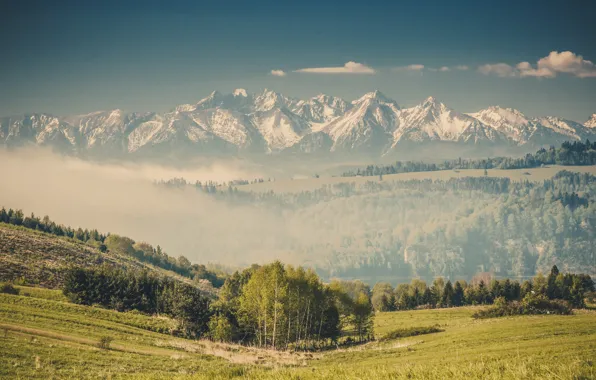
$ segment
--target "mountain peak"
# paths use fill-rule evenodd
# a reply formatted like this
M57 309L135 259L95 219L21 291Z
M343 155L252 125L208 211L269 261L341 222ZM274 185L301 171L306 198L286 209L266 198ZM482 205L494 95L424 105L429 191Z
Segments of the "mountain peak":
M470 116L475 117L486 124L494 126L502 126L506 125L509 127L516 125L526 125L530 122L523 113L516 109L497 106L489 106L489 107L476 113L470 114Z
M367 100L371 100L383 103L395 103L395 101L389 98L381 92L378 90L374 90L376 91L369 92L363 95L363 96L356 100L351 103L355 104L360 103Z
M433 96L429 96L429 97L425 99L422 103L422 106L426 108L431 107L438 107L444 104L437 99L437 98Z
M596 130L596 113L594 113L589 120L584 123L584 127L585 126L589 128L595 128Z
M238 88L234 90L233 93L234 96L238 96L247 97L248 95L246 90L242 88Z

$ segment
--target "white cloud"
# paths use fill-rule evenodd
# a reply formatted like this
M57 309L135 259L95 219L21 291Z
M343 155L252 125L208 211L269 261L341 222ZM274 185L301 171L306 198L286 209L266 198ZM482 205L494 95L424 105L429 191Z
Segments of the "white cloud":
M453 66L451 67L447 66L443 66L439 68L427 68L427 70L434 72L449 72L454 70L458 70L462 71L470 69L468 68L470 67L463 65L456 65L458 66Z
M396 67L395 70L400 71L404 70L409 71L422 71L425 67L424 65L420 64L411 64L411 65L399 67Z
M307 68L295 70L295 72L307 73L326 74L375 74L376 72L374 69L368 66L361 63L351 61L340 67L329 67Z
M552 51L548 56L540 59L537 63L538 70L549 70L556 72L567 73L581 78L588 77L596 77L596 65L592 62L588 60L584 60L581 55L577 55L569 51L560 52Z
M274 76L283 77L287 75L283 70L271 70L270 74Z
M534 66L528 62L520 62L514 67L505 63L489 64L480 66L478 71L486 75L494 74L500 77L527 77L550 78L556 77L558 73L564 73L581 78L592 77L596 77L596 66L593 62L586 60L581 56L568 51L560 52L552 51L549 55L540 59Z
M486 64L479 67L478 71L486 75L494 74L500 77L515 77L516 73L515 68L507 64L503 63L499 63L495 64Z
M551 78L556 76L555 72L547 68L540 68L534 69L529 62L521 62L515 66L518 71L519 76L524 77L544 77Z

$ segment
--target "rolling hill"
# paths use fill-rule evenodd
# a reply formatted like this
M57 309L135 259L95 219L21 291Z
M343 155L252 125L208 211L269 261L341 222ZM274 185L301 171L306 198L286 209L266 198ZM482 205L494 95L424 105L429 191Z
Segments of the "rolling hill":
M132 256L113 251L102 252L97 248L77 240L53 235L21 227L0 223L0 278L5 281L14 281L19 282L23 280L27 283L50 288L60 288L63 282L65 271L72 267L94 267L105 265L126 269L143 270L172 278L198 286L207 293L214 294L214 289L208 281L195 282L174 272L140 261Z

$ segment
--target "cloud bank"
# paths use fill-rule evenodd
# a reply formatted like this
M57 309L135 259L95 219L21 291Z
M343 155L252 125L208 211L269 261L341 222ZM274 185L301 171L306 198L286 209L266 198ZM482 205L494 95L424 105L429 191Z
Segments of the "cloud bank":
M270 209L247 205L235 205L213 198L189 186L183 189L169 188L154 184L154 180L183 177L190 181L224 181L241 178L256 178L259 174L239 163L225 162L190 168L180 169L148 164L120 163L93 163L75 158L56 155L45 149L31 148L12 151L0 149L0 171L7 180L0 181L0 207L23 209L25 214L48 215L57 222L74 227L95 228L105 233L110 232L127 236L137 241L145 241L155 246L159 244L169 254L175 256L183 255L195 263L218 262L240 266L280 259L286 262L299 263L301 258L289 254L290 249L282 250L308 238L315 233L309 224L294 220L292 226L280 213Z
M527 62L521 62L514 66L505 63L487 64L483 65L478 68L479 72L486 75L495 75L503 78L524 77L553 78L562 73L571 75L580 78L596 77L596 66L593 62L586 60L581 56L569 51L560 52L552 51L549 55L538 60L535 66Z
M374 69L368 66L361 63L351 61L340 67L326 67L310 68L306 68L295 70L295 72L302 73L327 74L375 74L376 72Z
M425 66L421 64L410 64L412 65L396 67L393 69L396 71L412 71L419 72L423 70L424 70Z

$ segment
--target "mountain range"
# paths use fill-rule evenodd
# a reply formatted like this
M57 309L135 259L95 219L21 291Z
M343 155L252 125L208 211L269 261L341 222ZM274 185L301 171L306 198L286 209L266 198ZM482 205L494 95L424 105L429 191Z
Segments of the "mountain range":
M512 148L521 151L532 151L539 147L559 144L564 141L596 139L596 113L584 124L553 116L531 118L514 109L492 106L474 113L459 113L432 97L413 107L405 108L378 91L370 92L351 102L337 97L322 94L306 100L295 99L270 90L252 94L243 89L238 89L227 95L215 91L195 104L179 105L167 113L145 112L124 113L120 110L101 111L83 115L59 117L44 113L36 113L0 118L0 144L10 147L31 144L51 147L66 153L81 154L138 155L182 154L188 155L253 154L315 154L336 153L378 155L382 156L439 144L460 149Z

